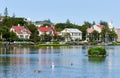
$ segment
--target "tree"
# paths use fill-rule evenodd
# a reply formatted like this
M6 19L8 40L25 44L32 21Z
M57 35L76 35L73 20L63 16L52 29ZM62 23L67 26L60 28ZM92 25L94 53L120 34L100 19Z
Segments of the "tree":
M92 24L93 25L95 25L96 24L94 20Z
M0 21L2 17L0 13Z
M71 24L69 19L67 19L66 24Z
M116 38L117 40L117 35L115 31L114 32L114 28L113 30L109 30L108 33L108 38L109 42L114 41L115 41Z
M46 23L42 25L45 26L49 26L50 28L51 25L47 23Z
M15 14L14 12L12 17L15 18L16 15Z
M64 29L65 29L65 23L58 23L54 26L57 26L55 27L56 31L60 32L61 31Z
M55 28L57 32L58 31L59 32L66 28L76 28L80 30L82 28L78 25L77 25L70 23L71 24L63 23L57 23L55 26L57 27Z
M108 23L104 21L100 21L100 25L102 25L108 28Z
M101 41L104 42L105 42L107 38L106 39L107 35L107 32L108 30L105 26L102 30L101 34L100 32L101 37Z
M8 11L7 6L4 11L5 18L6 17L8 16Z
M99 35L98 31L96 31L94 30L92 34L93 36L93 41L98 41L99 39Z
M63 41L64 39L64 37L58 35L54 35L53 37L53 41Z
M37 30L36 26L34 24L31 24L27 25L27 27L32 33L30 37L30 40L34 42L40 41L40 37L38 36L39 32Z
M18 36L13 32L10 32L10 36L9 41L13 42L14 41L19 40Z
M85 23L81 26L80 30L82 31L82 39L85 40L86 40L86 36L87 32L88 31L86 31L88 27L89 29L92 25L92 24L88 22L83 22Z
M8 34L9 32L9 28L5 26L0 26L0 34L2 34L2 38L3 40L7 40L9 38L9 34ZM8 37L7 38L7 36L8 36Z
M66 41L70 41L71 40L71 36L70 33L66 33L64 34L65 40Z
M13 26L14 25L16 25L17 27L18 24L22 25L22 26L27 24L28 23L24 21L24 18L17 18L9 17L4 19L3 20L3 25L9 27L9 28Z
M41 41L46 42L50 42L52 40L52 36L48 34L42 34L40 37Z

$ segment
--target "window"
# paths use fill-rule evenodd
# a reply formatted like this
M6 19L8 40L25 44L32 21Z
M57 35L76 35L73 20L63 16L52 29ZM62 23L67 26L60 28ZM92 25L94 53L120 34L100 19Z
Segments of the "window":
M20 38L23 38L23 35L20 35Z

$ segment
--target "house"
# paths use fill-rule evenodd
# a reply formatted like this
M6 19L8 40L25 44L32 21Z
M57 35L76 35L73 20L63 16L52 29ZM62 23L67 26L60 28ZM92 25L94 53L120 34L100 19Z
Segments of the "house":
M57 35L58 33L55 29L55 25L50 25L52 26L39 26L37 27L39 34L40 37L43 33L44 34Z
M15 33L16 33L17 36L21 39L29 39L31 34L31 32L28 28L24 26L18 26L20 25L16 26L11 26L13 27L9 30L11 31Z
M102 33L101 32L104 26L102 25L93 25L92 27L87 29L87 33L89 34L93 32L94 30L98 32L98 33Z
M90 40L90 38L93 39L93 42L95 39L96 41L100 41L104 39L101 38L101 35L99 34L96 35L96 36L94 36L92 34L94 31L97 31L98 33L101 33L104 27L103 25L94 25L86 30L87 31L86 39L88 41ZM108 28L111 31L115 30L113 29L113 24L112 21L111 21L108 23ZM104 40L105 42L111 41L110 38L109 39L107 33L105 34L105 39ZM93 39L94 38L94 39Z
M118 37L117 40L117 42L120 42L120 28L116 28L116 30L115 30Z
M92 27L87 29L86 32L87 30L86 41L89 41L89 35L95 31L98 31L96 32L101 33L103 28L105 27L102 25L93 25ZM100 40L100 38L96 39L99 40Z
M68 36L65 34L67 34L71 37L69 38L65 38L65 41L72 41L70 40L76 41L74 40L78 39L82 40L82 32L80 30L73 28L65 28L65 29L61 31L61 35L64 36Z

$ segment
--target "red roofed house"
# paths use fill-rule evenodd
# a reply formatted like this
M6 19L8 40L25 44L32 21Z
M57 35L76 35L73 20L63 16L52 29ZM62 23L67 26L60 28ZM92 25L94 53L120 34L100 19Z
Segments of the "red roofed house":
M15 33L16 33L17 36L21 39L29 39L31 34L30 30L24 26L11 26L13 27L9 30L12 31Z
M95 30L99 32L100 34L104 26L102 25L93 25L92 27L87 29L87 33L91 33Z
M102 25L93 25L92 27L87 29L86 32L87 30L87 36L93 32L94 31L98 31L96 32L101 33L102 30L104 26ZM89 38L86 39L89 40Z
M39 35L39 36L43 34L47 34L56 35L59 33L55 30L55 25L51 25L50 27L46 26L42 26L38 27Z

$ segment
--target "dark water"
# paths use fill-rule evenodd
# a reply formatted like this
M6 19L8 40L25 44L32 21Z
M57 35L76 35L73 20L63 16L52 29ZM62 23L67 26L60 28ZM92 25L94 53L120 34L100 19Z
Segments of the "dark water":
M67 47L63 46L61 47L57 47L35 48L22 48L18 47L10 48L0 48L0 78L120 78L120 46L105 46L108 56L105 58L89 58L86 56L85 56L87 53L88 46L85 47L81 46L71 46Z

